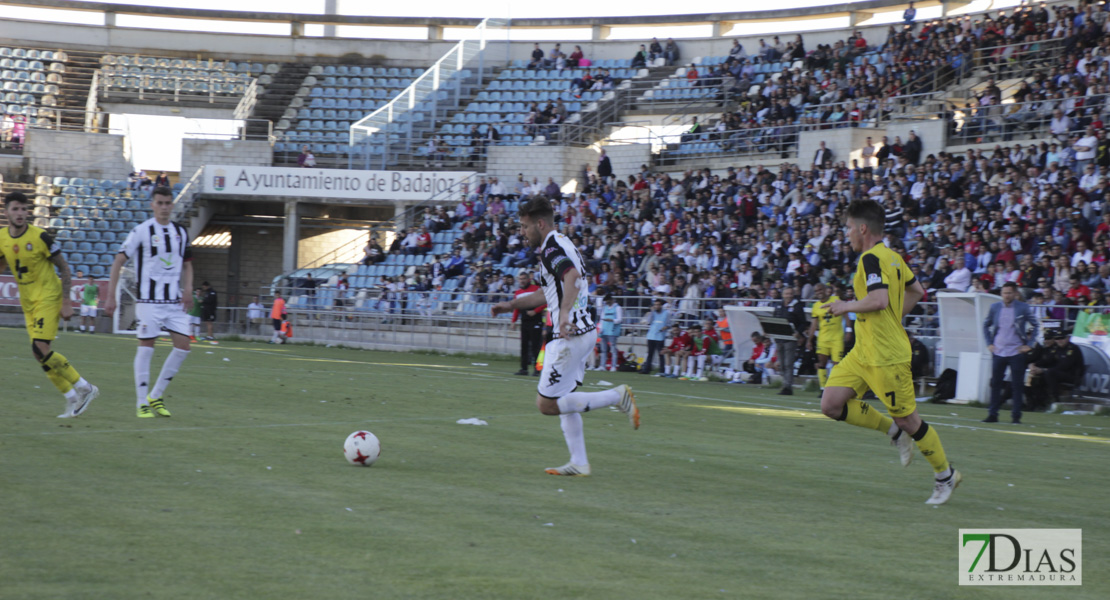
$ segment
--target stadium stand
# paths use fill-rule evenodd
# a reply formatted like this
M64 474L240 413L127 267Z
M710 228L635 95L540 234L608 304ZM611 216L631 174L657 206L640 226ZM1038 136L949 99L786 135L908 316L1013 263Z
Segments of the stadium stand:
M64 65L67 58L65 52L6 46L0 48L0 112L13 121L17 119L26 124L48 124L53 114L48 108L56 106L61 74L65 72Z
M95 277L105 276L118 249L118 244L133 227L151 216L145 196L142 192L131 189L131 182L127 180L97 180L78 178L40 176L36 177L34 189L34 224L50 230L61 243L63 252L74 271L80 270Z

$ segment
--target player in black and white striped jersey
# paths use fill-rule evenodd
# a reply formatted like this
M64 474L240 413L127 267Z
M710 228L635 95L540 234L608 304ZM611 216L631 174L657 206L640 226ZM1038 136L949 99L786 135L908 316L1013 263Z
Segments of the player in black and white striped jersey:
M109 315L115 311L117 289L122 268L129 260L134 260L138 281L138 293L136 305L138 347L134 367L138 417L171 416L164 404L162 397L170 381L177 373L190 351L190 326L187 311L192 305L193 274L191 251L187 231L170 220L173 207L172 191L164 186L153 189L150 201L153 217L137 225L129 234L121 246L112 266L108 294L104 309ZM171 334L174 348L165 361L155 385L149 386L150 363L153 356L155 340L163 329Z
M581 413L600 408L616 405L629 419L634 428L639 427L639 413L629 386L625 385L601 392L575 392L576 388L582 384L588 355L594 351L598 334L594 319L588 311L589 303L588 285L582 257L570 239L555 230L553 205L543 196L524 201L518 209L522 235L536 251L540 259L539 282L541 290L493 305L493 315L537 307L546 303L551 315L554 338L546 347L536 402L541 414L559 416L571 461L561 467L547 468L546 472L553 475L586 476L591 473L585 446Z

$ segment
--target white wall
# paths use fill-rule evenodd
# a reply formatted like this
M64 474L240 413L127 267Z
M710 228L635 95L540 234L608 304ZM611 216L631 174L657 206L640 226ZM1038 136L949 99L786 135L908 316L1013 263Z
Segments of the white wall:
M24 153L29 165L29 174L38 175L108 179L126 179L131 170L130 163L125 154L126 137L117 135L95 134L76 132L65 132L34 128L28 130Z

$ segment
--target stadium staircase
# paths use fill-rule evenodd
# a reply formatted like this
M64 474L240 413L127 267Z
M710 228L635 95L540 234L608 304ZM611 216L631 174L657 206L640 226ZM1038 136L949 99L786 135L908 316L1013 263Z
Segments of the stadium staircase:
M308 64L294 63L285 63L280 65L278 72L272 75L272 81L265 86L265 93L261 94L247 124L247 135L249 139L264 139L270 133L262 119L274 124L282 119L302 85L312 66Z
M62 109L60 115L61 130L69 131L83 131L85 127L85 117L83 113L90 93L93 76L94 72L100 68L101 53L66 50L67 58L65 65L65 72L59 85L58 103L57 108Z

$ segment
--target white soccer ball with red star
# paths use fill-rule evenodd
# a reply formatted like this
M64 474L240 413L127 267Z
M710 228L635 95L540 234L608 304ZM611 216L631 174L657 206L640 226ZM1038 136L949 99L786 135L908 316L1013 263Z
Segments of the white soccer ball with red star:
M380 456L380 443L377 437L372 433L368 431L360 430L349 435L344 444L344 454L347 460L353 465L369 467L373 465Z

